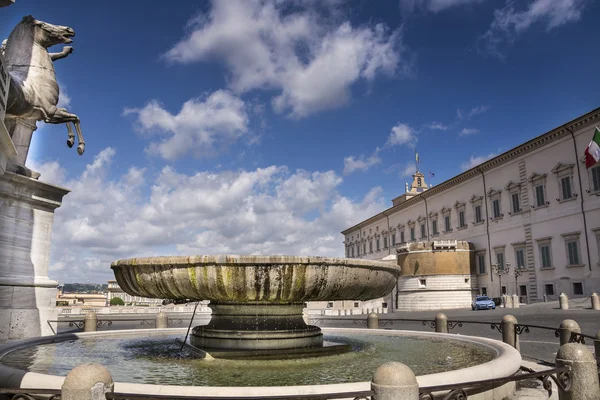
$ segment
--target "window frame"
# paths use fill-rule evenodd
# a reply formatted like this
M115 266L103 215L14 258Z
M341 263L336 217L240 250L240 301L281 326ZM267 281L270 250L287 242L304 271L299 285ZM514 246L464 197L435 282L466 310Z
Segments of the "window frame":
M443 233L446 234L453 232L452 225L451 212L453 211L449 208L446 207L442 208L441 212L443 216L444 224L443 229L444 227Z
M579 196L575 191L574 170L575 164L564 164L559 162L552 170L556 177L558 189L558 196L556 200L560 203L574 200ZM565 197L565 189L564 182L565 178L569 183L570 197Z
M467 228L466 219L466 204L458 201L454 203L454 207L456 211L457 221L458 225L456 229L461 230ZM461 212L462 214L462 219L461 216Z
M536 209L547 207L550 203L548 200L547 191L547 174L541 174L533 173L528 179L531 185L532 191L532 199L534 200L534 204L531 205L531 208ZM541 194L543 198L541 203L539 200L537 188L541 186Z
M480 251L475 253L476 263L476 274L479 275L486 275L487 273L486 256L486 252L484 251ZM481 260L483 260L483 268L482 270Z
M519 214L523 212L523 207L521 188L521 183L509 181L505 188L508 191L510 207L509 215Z
M490 207L492 210L492 217L490 217L491 220L496 221L503 219L502 206L502 201L501 190L490 189L487 194L488 196L488 200L490 203ZM497 209L495 208L497 203Z
M549 270L555 268L553 259L552 242L552 237L546 237L542 238L536 239L538 249L540 270ZM548 257L549 265L544 267L544 254L541 247L548 247Z
M473 220L472 224L475 226L484 223L485 219L484 215L483 214L483 198L484 197L480 196L473 195L469 201L472 205L473 211ZM478 217L480 218L478 221Z
M566 265L567 268L582 267L585 265L582 258L580 238L581 232L571 232L560 235L564 238L563 239L565 247ZM576 248L574 254L577 259L573 260L571 259L572 253L571 245L575 244ZM577 261L576 263L572 263L571 261Z
M589 184L587 192L592 195L596 195L600 196L600 163L597 164L588 169L587 168L588 178L588 184ZM594 185L597 184L597 187Z
M515 268L523 267L521 268L524 270L528 270L529 266L527 261L526 244L525 242L520 242L518 243L513 243L512 245L514 252ZM519 264L519 253L522 253L523 262L520 266Z

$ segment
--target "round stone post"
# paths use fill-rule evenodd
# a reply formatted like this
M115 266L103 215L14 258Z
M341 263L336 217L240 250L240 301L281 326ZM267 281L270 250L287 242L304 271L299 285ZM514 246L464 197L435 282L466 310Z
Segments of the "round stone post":
M576 343L569 343L560 347L556 357L556 367L570 366L572 379L570 391L563 391L559 385L558 389L559 400L587 400L600 399L600 390L598 374L598 369L594 356L586 346Z
M593 310L600 310L600 298L597 293L593 293L591 296L591 305Z
M569 308L568 299L567 295L565 293L561 293L559 297L559 303L560 309L565 310L566 310Z
M562 321L559 327L559 331L560 345L562 346L569 343L572 335L572 333L581 333L580 327L576 321L569 319L567 319Z
M64 380L61 390L61 400L106 400L105 394L114 390L114 384L111 375L107 369L100 364L92 363L85 363L77 366L71 370Z
M367 328L372 329L379 329L379 318L377 314L375 313L371 313L368 315L367 322Z
M168 327L168 314L162 311L159 311L156 316L155 323L155 328L159 329Z
M519 296L517 294L513 294L512 296L512 300L513 308L518 308L520 307L520 303Z
M519 340L517 333L516 326L518 323L517 319L513 315L507 314L502 319L501 325L502 331L502 338L503 342L513 347L518 350L520 350Z
M371 384L371 389L374 394L372 400L415 400L419 398L419 387L415 375L411 369L403 363L397 362L387 362L376 369Z
M438 313L435 318L435 331L439 333L448 333L448 329L447 316L443 313Z
M95 312L87 312L84 318L84 332L93 332L97 330L97 316Z

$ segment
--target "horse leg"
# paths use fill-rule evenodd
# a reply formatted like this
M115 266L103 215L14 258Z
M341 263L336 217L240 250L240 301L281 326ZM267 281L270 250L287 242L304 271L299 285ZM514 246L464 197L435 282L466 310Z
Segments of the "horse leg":
M78 139L78 145L77 150L79 155L83 154L85 150L85 142L82 135L80 125L80 121L76 114L69 113L65 108L57 108L53 116L44 122L55 124L65 123L69 132L69 138L67 144L70 148L74 143L74 137L69 123L71 122L74 124Z
M84 153L85 149L85 142L82 135L80 126L80 122L78 118L74 123L76 132L77 132L78 141L78 145L77 150L78 154L81 155Z
M75 137L72 130L71 124L70 122L66 122L66 126L68 131L68 135L67 146L71 149L74 144L74 137Z

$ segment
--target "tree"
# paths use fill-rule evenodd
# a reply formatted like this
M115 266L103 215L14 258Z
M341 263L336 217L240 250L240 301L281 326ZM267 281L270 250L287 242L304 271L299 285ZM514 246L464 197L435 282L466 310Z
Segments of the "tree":
M125 304L123 300L119 297L113 297L110 301L110 305L113 306L121 306Z

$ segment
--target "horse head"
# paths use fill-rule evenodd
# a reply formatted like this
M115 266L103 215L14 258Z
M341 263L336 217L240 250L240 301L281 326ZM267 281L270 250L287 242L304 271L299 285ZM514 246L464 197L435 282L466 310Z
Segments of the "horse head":
M44 47L47 48L60 43L67 44L73 43L71 37L75 36L75 33L73 29L69 27L50 24L36 19L30 15L25 17L24 17L21 23L30 25L34 28L35 40Z

